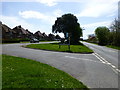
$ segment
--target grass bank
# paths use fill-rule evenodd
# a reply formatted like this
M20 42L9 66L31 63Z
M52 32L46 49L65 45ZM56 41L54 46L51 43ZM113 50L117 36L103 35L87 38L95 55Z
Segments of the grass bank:
M92 53L93 51L87 47L83 45L70 45L70 49L69 51L68 45L61 45L59 49L59 44L57 43L52 43L50 44L32 44L25 46L29 48L40 49L45 50L58 51L65 52L78 53Z
M2 87L5 88L86 88L86 90L88 90L87 87L77 80L68 74L51 66L35 61L28 59L17 57L5 55L2 55Z
M107 47L115 49L120 50L120 47L117 46L107 45Z
M115 49L120 50L120 47L118 46L111 45L107 45L105 46L113 49ZM96 44L98 43L87 42L90 43L101 46L102 45Z

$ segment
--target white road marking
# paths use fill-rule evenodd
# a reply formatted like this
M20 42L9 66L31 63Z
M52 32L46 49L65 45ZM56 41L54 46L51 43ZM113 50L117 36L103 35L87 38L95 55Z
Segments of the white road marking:
M120 70L115 66L106 60L98 54L97 53L93 53L94 56L98 58L101 62L108 65L112 67L112 70L116 73L117 72L119 72L120 74ZM119 73L117 73L117 74L118 74Z
M102 62L92 60L90 59L82 58L78 58L69 56L65 56L65 57L75 59L83 60L86 61L84 60L94 62L100 63Z
M94 52L93 55L97 58L103 63L106 63L96 55L95 54Z

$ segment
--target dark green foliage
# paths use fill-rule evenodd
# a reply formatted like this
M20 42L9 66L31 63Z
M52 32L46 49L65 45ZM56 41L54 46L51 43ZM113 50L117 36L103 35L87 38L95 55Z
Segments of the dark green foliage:
M107 45L108 41L109 29L106 27L98 27L95 31L95 33L98 39L99 43L97 44L102 45Z
M2 39L2 43L20 43L20 40L18 39Z
M14 38L16 39L2 39L2 43L19 43L24 41L28 41L30 40L26 38L22 39Z
M120 21L119 21L115 19L111 25L110 28L111 32L109 34L109 44L112 45L116 46L120 46Z
M82 29L80 28L80 24L76 21L78 21L77 17L72 14L63 14L65 15L61 15L63 16L56 19L58 20L56 20L54 25L52 27L52 32L57 33L57 32L62 33L60 32L64 33L65 38L67 38L66 35L66 33L69 33L71 40L70 38L71 44L78 44L80 37L81 35L82 37Z

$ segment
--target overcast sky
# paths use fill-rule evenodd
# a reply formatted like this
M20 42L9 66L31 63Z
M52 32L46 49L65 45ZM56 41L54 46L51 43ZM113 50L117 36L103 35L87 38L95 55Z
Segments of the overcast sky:
M85 29L83 32L83 38L85 39L87 38L89 34L93 34L96 27L101 26L105 26L109 27L112 22L118 15L118 1L120 0L2 0L2 2L0 2L0 6L2 7L2 12L0 12L0 20L5 24L12 28L19 25L22 25L22 27L34 33L39 30L39 31L44 32L47 34L52 33L52 26L54 23L57 17L61 17L64 14L71 13L75 15L77 17L81 27ZM63 34L59 34L62 36L63 36Z

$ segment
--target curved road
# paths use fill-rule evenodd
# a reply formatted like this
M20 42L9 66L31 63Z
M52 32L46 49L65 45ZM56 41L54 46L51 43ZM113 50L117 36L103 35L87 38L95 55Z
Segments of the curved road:
M21 57L31 59L45 63L55 67L68 73L77 79L81 81L90 88L118 88L118 71L109 64L101 59L100 55L96 55L98 54L96 52L92 54L78 54L70 53L58 52L48 51L32 49L21 47L22 45L26 45L30 43L24 43L22 44L3 44L2 47L2 53L4 54ZM91 46L87 43L83 43L86 45ZM114 64L115 66L117 62L115 62ZM97 49L97 46L96 47Z

